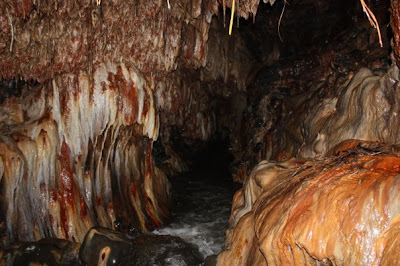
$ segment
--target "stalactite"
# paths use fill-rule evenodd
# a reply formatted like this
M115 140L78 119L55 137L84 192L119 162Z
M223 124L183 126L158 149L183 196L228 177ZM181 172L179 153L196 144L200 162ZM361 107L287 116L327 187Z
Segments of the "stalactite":
M30 111L30 120L23 121L16 118L6 117L13 131L11 135L3 135L1 143L2 175L7 193L2 203L6 210L8 234L10 239L31 240L53 236L80 241L90 227L96 224L112 228L117 217L122 217L127 223L145 230L160 225L168 214L170 187L165 175L155 167L151 153L152 142L158 138L159 118L156 108L153 93L148 84L135 68L112 64L101 64L94 70L94 82L91 88L88 75L82 71L78 76L71 75L57 76L52 82L41 88L41 100L34 102L27 98L20 105L3 106L3 111L12 110L23 112L22 108ZM142 184L145 191L134 190ZM52 111L49 115L44 109ZM130 164L131 159L136 163Z

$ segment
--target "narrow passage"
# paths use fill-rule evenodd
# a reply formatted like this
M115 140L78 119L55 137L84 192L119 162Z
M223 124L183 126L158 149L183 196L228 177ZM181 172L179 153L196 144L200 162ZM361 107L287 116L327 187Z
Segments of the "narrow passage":
M189 172L170 179L174 190L174 205L172 222L168 226L154 230L154 234L179 236L187 242L196 246L203 257L203 260L208 256L221 252L224 246L225 234L228 224L232 200L235 191L242 186L233 182L229 169L229 165L232 159L227 146L220 142L213 142L206 147L202 152L195 157L194 163Z

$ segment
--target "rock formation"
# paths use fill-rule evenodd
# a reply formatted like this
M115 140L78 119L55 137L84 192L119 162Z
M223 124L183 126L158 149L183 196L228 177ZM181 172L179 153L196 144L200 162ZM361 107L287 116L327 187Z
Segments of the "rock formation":
M88 230L96 225L124 232L131 230L144 232L164 224L170 217L171 186L167 176L188 169L180 149L193 149L217 136L229 140L235 160L232 166L234 180L245 184L234 199L226 249L216 260L221 264L376 264L396 261L398 199L397 195L398 149L398 96L400 45L398 1L325 1L319 0L265 1L197 0L189 1L155 0L114 1L2 0L0 4L0 229L2 247L18 241L32 241L54 237L82 243ZM380 23L380 36L370 24L376 18ZM381 49L379 36L383 37Z
M1 108L0 175L2 182L2 206L3 228L9 241L21 240L30 241L46 237L58 237L81 242L88 229L94 225L116 228L115 221L122 222L125 228L134 227L144 231L161 225L169 217L170 185L164 173L182 170L184 166L178 156L167 144L172 127L181 127L194 139L208 140L215 129L215 116L210 98L204 91L200 82L177 67L198 68L206 63L207 50L206 46L211 19L219 5L215 2L198 2L183 7L175 1L169 9L165 1L124 3L93 1L75 3L55 1L2 1L1 6L1 26L0 65L3 91L20 91L16 97L2 97ZM165 170L161 170L155 163L152 144L157 140L164 141L166 160L161 163ZM27 81L22 87L15 86L15 80Z
M222 16L218 23L215 16L221 3L213 0L188 2L168 1L135 1L131 3L114 1L96 1L70 2L51 0L47 1L1 1L0 6L0 66L2 90L0 112L0 160L2 232L6 243L18 240L31 241L47 237L57 237L81 242L88 229L95 225L111 228L134 228L144 231L160 226L169 218L170 184L165 175L184 170L186 166L172 146L174 138L189 143L197 140L207 141L216 134L217 103L228 90L225 85L215 90L213 82L219 79L234 80L244 90L246 75L241 74L248 66L239 63L246 59L250 65L253 59L247 52L240 35L236 35L233 42L224 34ZM248 18L249 13L256 13L259 1L249 1L235 8L238 15ZM213 26L213 45L228 44L220 49L209 49L208 41ZM230 47L239 51L228 62ZM233 4L222 1L224 13ZM236 92L234 87L227 95ZM236 67L229 71L230 64Z
M244 146L248 148L242 157L249 158L236 172L236 180L244 180L244 187L235 195L225 249L218 257L218 265L379 265L396 264L399 260L396 250L398 234L398 211L397 184L399 163L398 158L398 146L387 146L398 144L398 95L399 70L396 64L396 51L392 59L393 65L387 68L383 56L369 44L364 44L371 53L367 62L359 56L357 50L348 51L348 47L359 47L351 37L340 37L340 44L319 54L320 59L300 58L297 69L283 63L280 68L285 79L273 81L271 88L260 100L256 109L248 113L248 127ZM252 162L257 161L268 159L257 164L248 177L246 173L252 168ZM310 68L319 76L310 75ZM392 20L397 21L399 17L393 15ZM333 50L339 53L329 55Z
M235 196L230 224L232 229L227 233L227 249L219 255L218 261L219 265L314 265L319 263L325 265L385 265L399 261L397 237L398 239L399 195L399 178L398 173L400 164L397 147L381 146L375 142L366 143L358 141L347 141L331 152L336 156L321 160L305 161L293 159L279 163L263 161L255 168L243 188Z

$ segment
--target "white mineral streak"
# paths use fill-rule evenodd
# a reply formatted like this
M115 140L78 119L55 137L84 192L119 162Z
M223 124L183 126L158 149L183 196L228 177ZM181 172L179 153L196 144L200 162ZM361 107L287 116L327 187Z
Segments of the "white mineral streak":
M157 84L156 92L155 94L155 98L156 106L157 110L164 109L164 108L166 101L165 101L163 93L166 89L166 84L163 82L161 82Z
M156 140L158 136L158 118L156 112L154 100L152 91L148 88L147 89L147 94L149 97L149 101L150 101L149 105L149 109L145 117L144 116L143 127L143 135L145 135L149 136L149 138Z
M141 174L139 171L140 168L139 161L140 156L144 156L136 149L131 149L128 143L130 137L125 131L120 140L120 148L116 152L116 156L114 160L116 172L116 177L118 181L118 184L123 184L124 177L130 177L129 180L126 180L126 186L131 186L132 182L136 179L139 183L139 177ZM133 206L135 213L137 213L141 228L144 232L146 230L145 223L145 219L144 215L141 211L143 207L141 202L134 193L129 193L129 199ZM119 186L118 188L120 193L123 194L123 187Z
M197 120L196 122L197 128L200 128L201 135L201 139L204 140L206 140L210 138L216 126L215 123L215 117L213 114L210 116L208 116L202 112L198 112L197 115Z
M56 147L58 142L56 125L50 121L46 121L44 122L32 127L31 134L29 137L31 140L25 142L18 142L19 149L23 152L24 156L27 160L27 165L26 169L34 169L34 171L27 171L28 178L27 179L28 184L27 184L29 199L29 201L39 208L33 213L33 221L42 221L37 225L41 234L35 235L36 239L42 235L48 235L48 230L51 226L50 219L48 211L50 208L48 199L50 198L49 192L49 187L55 187L56 165L51 163L57 161ZM32 190L28 191L30 187Z
M45 94L43 90L39 90L29 94L27 97L27 104L22 106L22 108L23 112L27 114L28 118L28 121L32 121L38 120L39 118L43 116L45 111L46 111L46 103ZM23 121L26 123L27 121Z
M172 71L170 70L174 70L178 67L177 60L180 52L181 42L182 22L174 20L169 23L170 24L166 30L166 33L164 33L165 42L165 46L164 63L167 70Z
M25 203L24 198L18 197L17 194L14 198L14 193L16 194L20 188L19 184L24 177L25 162L22 154L15 145L12 140L7 137L2 136L0 145L1 145L0 153L1 155L2 163L4 166L4 170L2 180L4 184L4 192L3 196L11 200L7 201L6 206L6 217L10 217L10 221L14 216L18 216L20 210L16 208L20 202ZM31 222L29 215L25 215L23 221L16 223L7 223L7 230L15 234L18 232L21 232L21 234L28 234L28 237L33 237L31 232L26 232L26 226L24 226L24 222ZM18 230L20 226L21 231Z
M192 4L191 15L193 18L197 18L201 15L202 11L202 0L194 0L193 2L192 0L191 6Z
M52 104L53 116L58 125L59 135L60 139L65 140L71 150L73 156L81 155L85 158L87 154L80 154L87 147L89 139L94 140L111 126L116 127L122 124L126 126L126 122L118 111L119 97L121 97L110 84L108 77L109 73L117 74L117 67L121 67L123 73L127 83L133 83L138 92L138 100L137 105L139 109L137 120L138 123L143 125L143 135L147 136L151 139L155 140L158 135L158 115L155 110L152 91L144 83L144 78L131 67L130 72L123 63L119 66L113 64L101 64L96 70L94 74L94 86L92 96L89 84L89 77L83 73L79 74L79 79L77 83L80 88L75 88L76 92L69 90L66 104L68 111L68 116L63 116L60 104L60 93L65 93L65 86L59 86L56 81L53 81L53 102ZM150 109L146 115L143 115L143 108L147 101ZM71 76L66 78L71 82L75 82L76 77ZM75 99L74 93L79 93L79 97ZM130 108L130 106L123 106L123 108ZM127 104L133 105L136 103L128 103Z
M11 137L7 135L0 135L0 176L4 184L4 197L6 204L7 229L10 240L34 240L51 236L81 241L89 228L95 224L112 228L117 217L115 207L121 214L134 214L137 218L136 222L144 232L149 224L160 224L165 216L170 187L165 175L155 166L151 154L152 141L157 139L159 131L159 116L152 90L143 77L135 68L119 64L104 63L97 66L94 72L92 85L88 75L82 71L77 76L71 75L58 76L49 84L50 88L43 88L17 103L10 100L0 107L0 122L9 125ZM147 198L151 200L151 206L144 202ZM118 206L113 205L118 197Z

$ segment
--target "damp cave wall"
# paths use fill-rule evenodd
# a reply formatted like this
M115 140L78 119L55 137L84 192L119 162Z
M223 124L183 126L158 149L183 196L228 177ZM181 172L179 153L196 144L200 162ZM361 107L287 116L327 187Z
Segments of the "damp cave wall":
M218 133L229 137L236 159L234 167L236 181L243 181L256 161L267 157L268 152L277 153L282 149L289 154L298 149L297 142L289 148L281 143L279 147L267 146L269 136L264 128L260 133L249 131L257 120L246 116L252 113L247 101L259 96L260 90L250 88L262 69L276 63L281 55L300 54L298 40L290 39L296 29L292 27L298 17L306 15L294 7L311 7L316 16L335 6L335 1L294 1L282 23L281 32L289 45L284 45L279 41L276 27L283 5L281 1L237 1L236 14L242 18L232 37L227 35L231 1L170 1L170 9L167 1L69 1L44 1L1 1L0 6L0 70L3 81L21 78L36 81L40 85L23 87L20 96L4 99L0 108L1 120L0 165L3 230L9 241L38 239L51 236L81 241L90 226L99 225L120 230L132 227L145 231L161 225L169 217L170 185L166 176L185 169L185 164L173 148L170 140L177 131L180 139L206 141ZM152 151L155 140L161 142L165 159L158 163ZM243 28L261 25L257 16L266 17L268 27L248 33ZM354 8L359 2L347 6L355 10L361 25L369 25L360 8ZM392 25L397 24L396 1L391 1ZM368 31L371 45L376 45L373 29ZM394 53L397 57L398 39L394 33ZM387 12L376 3L374 7L378 14ZM330 56L318 59L328 65ZM257 15L259 4L267 10ZM264 146L256 153L254 147L259 143ZM247 45L251 38L257 44Z
M344 24L333 27L323 22L330 21L329 10L313 28L321 27L334 38L325 39L324 34L314 40L312 47L291 47L282 53L279 62L261 72L254 85L264 88L264 92L247 90L250 105L244 115L245 126L237 145L242 152L239 157L236 179L243 181L243 188L235 193L224 250L218 256L216 265L389 265L398 263L399 235L398 160L398 95L399 73L396 51L398 44L393 36L397 34L398 3L369 2L382 25L392 25L392 30L383 27L383 48L379 47L376 31L372 33L369 23L364 24L361 18L346 7L342 11L352 18Z
M1 111L1 158L0 171L2 191L2 230L6 242L20 240L30 241L46 237L58 237L81 242L90 226L98 225L121 230L132 228L145 231L161 225L169 217L170 185L166 175L185 170L185 165L170 145L169 138L177 131L181 138L207 140L214 134L216 127L215 103L211 81L225 74L218 69L210 67L201 74L200 68L206 69L212 58L223 58L223 51L209 52L207 44L212 19L219 11L220 2L214 1L171 1L169 8L167 1L134 1L130 2L110 1L1 1L0 67L3 85L15 80L31 81L37 86L31 86L28 81L14 97L2 97ZM153 145L156 140L162 143L165 160L158 162L153 155ZM258 1L250 1L236 10L246 15L257 7Z
M236 128L238 134L232 134L231 144L236 156L233 165L234 179L241 182L245 181L254 167L262 160L284 161L292 157L309 159L322 158L341 141L354 138L396 144L397 126L390 126L396 119L396 109L393 105L396 92L397 68L393 66L396 61L392 52L396 42L391 45L392 29L387 26L395 20L389 11L394 10L387 1L372 2L368 3L374 11L377 18L384 27L380 27L384 47L379 46L378 34L368 21L359 2L344 1L340 2L297 1L292 3L292 8L286 6L279 33L273 18L279 18L284 7L283 2L276 10L277 4L271 8L260 7L256 18L266 23L241 24L241 28L250 49L259 50L266 42L262 36L276 36L271 48L278 44L279 60L271 62L267 59L258 60L247 79L248 84L245 95L232 97L242 104L242 127ZM391 72L383 79L384 73ZM250 30L244 30L249 26Z

